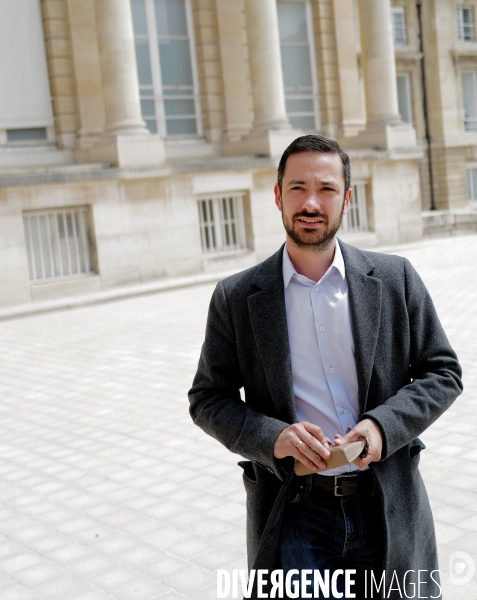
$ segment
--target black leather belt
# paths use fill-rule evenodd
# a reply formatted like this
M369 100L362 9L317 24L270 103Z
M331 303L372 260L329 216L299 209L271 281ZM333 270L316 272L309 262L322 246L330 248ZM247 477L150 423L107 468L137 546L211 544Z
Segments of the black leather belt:
M321 475L311 475L311 491L332 493L336 496L350 496L359 494L368 495L374 495L375 491L375 484L373 476L370 470L342 475L331 476ZM305 485L298 481L298 489L304 489Z

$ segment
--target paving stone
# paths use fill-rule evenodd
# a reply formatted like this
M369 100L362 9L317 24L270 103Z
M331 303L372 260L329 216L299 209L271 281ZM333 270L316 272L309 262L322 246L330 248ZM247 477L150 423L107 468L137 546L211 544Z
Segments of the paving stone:
M62 570L59 568L45 561L41 561L41 563L26 569L14 575L15 579L24 585L31 588L40 585L49 580L54 579L62 575Z
M66 574L46 582L35 587L34 590L40 596L46 598L49 600L62 600L75 593L83 587L83 583L80 579L75 577L70 574Z
M146 578L138 578L111 590L112 595L119 600L150 600L159 596L168 591L167 586L159 582Z
M17 573L35 565L40 562L40 558L29 552L24 552L13 557L4 559L0 561L0 571L6 573L10 575Z
M89 582L98 587L105 590L110 590L133 580L134 578L134 574L125 568L122 568L118 567L110 569L103 573L95 576L89 579Z
M2 590L2 600L39 600L39 596L38 596L31 590L24 586L20 584L15 585Z

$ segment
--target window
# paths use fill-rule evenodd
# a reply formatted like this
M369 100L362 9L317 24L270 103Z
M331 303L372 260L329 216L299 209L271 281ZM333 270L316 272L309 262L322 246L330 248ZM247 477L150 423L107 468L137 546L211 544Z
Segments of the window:
M473 8L469 8L457 7L457 14L458 40L465 42L471 42L475 41L475 34L474 21Z
M94 272L92 265L90 233L88 223L88 211L86 207L79 208L38 211L24 213L24 226L31 282L39 282L88 275Z
M392 18L393 32L394 44L399 45L403 45L407 44L407 37L405 17L405 11L404 7L392 7Z
M467 165L467 178L468 198L473 201L477 201L477 164Z
M357 183L352 186L353 192L349 209L343 219L342 226L343 233L356 233L368 231L365 187L365 183Z
M299 129L315 131L320 129L318 95L314 54L311 11L309 2L292 2L277 2L282 65L284 82L286 107L287 115L292 126Z
M477 71L464 71L461 75L462 87L463 109L464 127L465 131L472 132L477 132Z
M47 133L46 128L43 127L39 128L33 128L11 129L6 129L6 134L7 142L36 142L47 141Z
M410 73L398 73L396 78L397 86L399 112L403 121L407 123L413 123L412 112L411 90L410 77Z
M187 137L202 135L197 77L193 52L194 45L192 21L189 0L131 0L142 115L151 133L160 133L162 137L180 136Z
M198 204L202 247L204 254L229 252L246 249L246 241L244 221L243 193L212 196L200 199Z

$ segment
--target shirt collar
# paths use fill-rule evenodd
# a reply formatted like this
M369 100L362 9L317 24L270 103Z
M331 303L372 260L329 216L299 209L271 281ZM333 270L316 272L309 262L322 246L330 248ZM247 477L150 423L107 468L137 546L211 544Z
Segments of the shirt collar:
M298 274L289 256L286 244L284 245L283 256L282 269L284 285L287 288L293 276ZM330 267L327 271L324 276L334 268L339 272L343 280L345 279L345 268L344 261L338 240L336 238L335 245L335 251L333 261Z

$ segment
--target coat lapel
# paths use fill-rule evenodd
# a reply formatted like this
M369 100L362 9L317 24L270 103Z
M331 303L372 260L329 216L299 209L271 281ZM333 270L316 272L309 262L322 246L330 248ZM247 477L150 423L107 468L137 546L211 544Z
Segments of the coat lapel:
M355 347L355 357L358 382L360 413L365 412L368 393L374 361L380 324L381 313L382 281L369 275L374 271L374 263L361 251L340 241L340 245L344 259L348 286L351 317L354 343Z
M283 245L280 250L263 263L253 282L257 289L256 293L249 296L248 301L250 319L258 350L262 361L269 390L279 415L284 421L292 423L296 421L296 416L289 342L288 338L282 269Z

